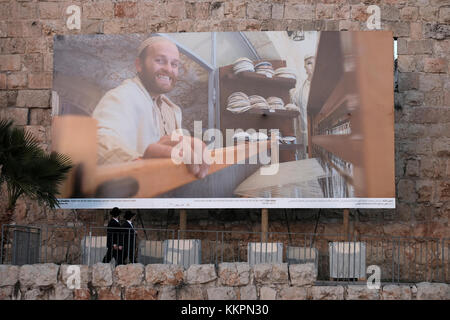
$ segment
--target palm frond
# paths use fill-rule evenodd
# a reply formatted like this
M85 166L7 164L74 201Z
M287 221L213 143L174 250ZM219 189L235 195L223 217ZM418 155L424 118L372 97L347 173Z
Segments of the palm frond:
M46 203L49 207L54 208L58 206L57 196L59 186L65 179L72 166L70 158L64 155L53 152L49 154L44 151L40 146L38 141L31 133L27 132L22 128L13 127L11 121L0 120L0 164L2 167L0 178L0 182L4 181L7 187L10 200L10 206L14 206L17 199L20 195L24 195L41 203Z

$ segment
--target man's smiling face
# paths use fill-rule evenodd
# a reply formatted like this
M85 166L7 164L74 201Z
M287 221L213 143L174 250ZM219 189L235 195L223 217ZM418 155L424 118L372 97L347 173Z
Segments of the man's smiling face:
M144 85L151 94L157 95L166 93L172 90L175 86L177 80L180 61L179 53L176 45L168 41L159 41L148 47L144 51L143 57L139 58L139 62L137 64L137 70Z

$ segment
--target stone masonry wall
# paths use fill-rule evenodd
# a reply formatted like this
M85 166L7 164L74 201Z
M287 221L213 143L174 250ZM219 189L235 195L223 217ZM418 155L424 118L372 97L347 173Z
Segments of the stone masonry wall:
M396 210L359 210L352 218L356 232L367 234L442 237L449 236L450 194L450 83L449 79L450 25L450 0L334 0L212 1L147 1L21 0L0 0L0 117L10 118L36 135L43 145L48 146L50 142L51 111L50 106L53 71L53 36L59 34L108 34L197 31L292 30L367 30L367 7L373 3L381 8L381 29L393 31L393 36L398 39L398 61L399 73L398 90L395 94L395 142L397 205ZM77 223L89 220L93 212L102 215L104 211L51 211L25 199L20 199L13 221L19 224L54 223ZM293 221L292 229L314 231L315 211L299 210L290 214ZM326 210L322 215L318 231L334 233L341 225L341 215L332 210ZM67 18L66 7L75 3L82 8L81 30L68 30L65 24ZM5 193L3 188L0 194L0 212L5 208ZM285 230L283 223L275 224L270 231ZM205 221L214 221L214 210L209 210ZM192 229L198 227L203 221L193 221ZM238 215L237 221L246 219L244 215ZM244 220L240 227L245 229L247 224ZM227 215L234 211L228 210Z
M221 263L216 270L215 265L192 265L185 271L182 266L174 265L152 264L145 266L141 264L133 264L118 266L114 270L110 264L99 263L92 266L80 266L80 277L79 288L71 289L73 270L69 270L69 265L43 264L16 266L0 265L0 300L176 300L380 300L450 300L450 285L441 283L428 283L424 282L413 285L397 285L387 284L378 289L368 289L366 285L331 285L323 286L315 285L316 276L313 264L288 265L284 264L260 264L252 267L245 263Z

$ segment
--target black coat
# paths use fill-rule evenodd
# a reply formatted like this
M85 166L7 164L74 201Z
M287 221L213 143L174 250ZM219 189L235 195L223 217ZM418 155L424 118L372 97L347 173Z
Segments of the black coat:
M120 240L119 238L121 231L121 224L112 218L109 222L107 228L107 246L108 248L112 248L114 244L119 245Z
M137 237L137 233L131 225L126 221L122 222L121 238L120 245L124 246L123 247L123 259L121 263L128 259L128 263L136 263L137 259L136 247Z
M134 247L136 243L137 234L133 227L127 222L129 221L123 221L121 225L121 234L120 245L127 247L134 248Z

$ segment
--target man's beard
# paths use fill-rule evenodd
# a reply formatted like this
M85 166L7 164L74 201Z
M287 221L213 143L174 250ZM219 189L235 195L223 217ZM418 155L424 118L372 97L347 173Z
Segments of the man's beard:
M167 88L161 87L157 82L157 78L156 80L157 75L152 73L144 66L142 72L138 74L140 79L142 82L144 86L150 93L155 94L163 94L169 92L175 87L176 79L177 78L172 75L168 75L165 73L161 73L162 75L169 76L171 80L170 86Z

